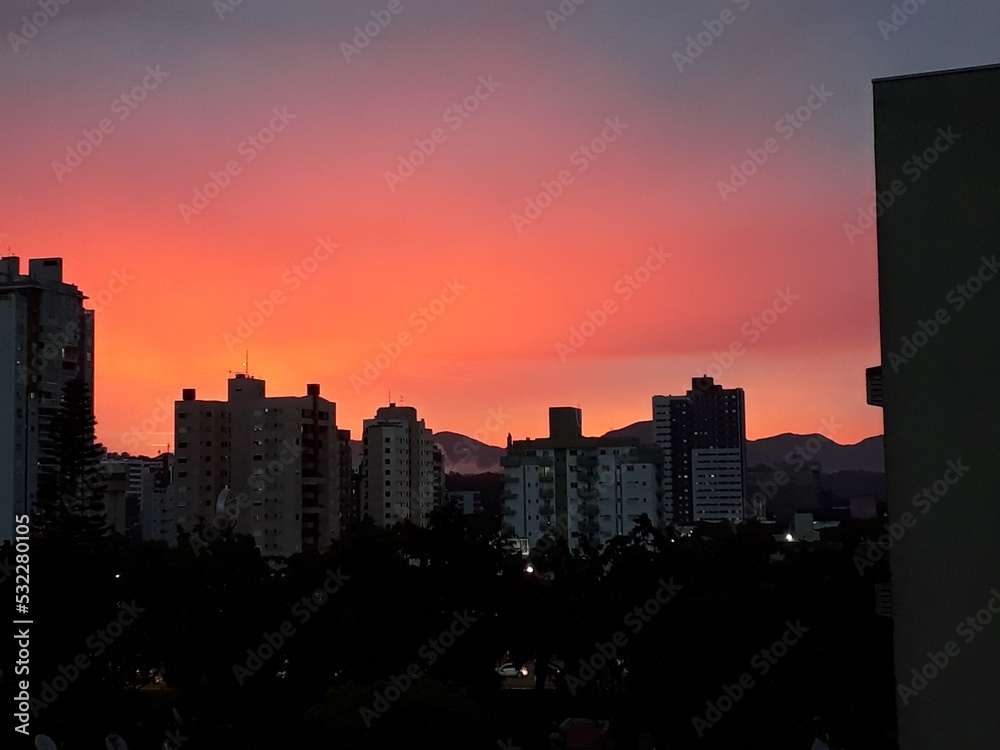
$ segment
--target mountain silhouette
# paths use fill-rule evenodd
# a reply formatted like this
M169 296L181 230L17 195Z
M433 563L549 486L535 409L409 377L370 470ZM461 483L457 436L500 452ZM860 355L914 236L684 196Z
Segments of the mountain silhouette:
M869 437L855 444L840 444L820 434L801 435L789 433L748 441L748 468L758 465L781 466L789 455L795 456L796 451L814 463L818 463L822 473L829 474L844 471L860 471L884 473L883 439L881 435ZM434 434L434 440L442 449L446 472L469 474L501 471L499 460L506 450L502 447L490 445L456 432L444 431ZM606 433L600 437L637 437L645 443L653 443L653 424L650 420L637 422ZM361 441L352 441L356 462L360 461Z

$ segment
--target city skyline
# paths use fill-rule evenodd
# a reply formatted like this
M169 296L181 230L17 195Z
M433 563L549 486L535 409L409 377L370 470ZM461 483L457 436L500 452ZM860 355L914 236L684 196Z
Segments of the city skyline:
M594 435L649 417L648 399L704 374L747 390L747 436L824 432L824 419L844 425L831 439L850 444L881 432L881 413L865 403L863 370L879 359L874 229L860 217L873 199L871 78L993 62L999 8L849 3L833 8L770 8L747 0L674 8L634 5L513 3L499 9L442 2L426 5L380 2L352 9L195 2L125 13L121 1L62 5L33 29L37 2L9 4L3 26L8 72L1 83L12 130L0 151L20 181L4 190L0 248L22 258L64 256L66 276L95 306L98 438L111 450L127 450L123 437L193 385L208 398L222 398L226 371L242 371L244 357L275 393L297 393L304 382L319 382L353 430L390 398L418 406L431 424L472 435L498 407L513 416L496 437L542 434L545 409L552 404L581 405ZM166 446L169 423L140 452Z

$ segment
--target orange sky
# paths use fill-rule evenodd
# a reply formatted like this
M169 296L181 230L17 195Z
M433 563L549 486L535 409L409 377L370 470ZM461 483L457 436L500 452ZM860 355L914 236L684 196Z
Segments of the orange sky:
M490 442L545 434L549 405L580 405L590 435L650 417L652 394L682 393L704 371L746 391L748 437L821 431L843 444L881 432L881 413L865 404L864 368L879 362L874 231L849 242L843 228L870 199L873 181L869 79L916 65L894 55L870 20L830 9L792 17L752 6L689 68L680 73L672 58L715 7L624 9L589 3L553 31L537 3L471 7L448 1L409 6L348 63L340 48L381 4L350 11L294 2L279 9L244 3L221 21L208 3L181 3L184 9L111 1L67 7L22 50L4 52L5 136L0 152L10 176L2 190L0 233L15 255L65 257L65 272L96 304L98 437L112 450L124 449L130 432L148 453L173 440L157 405L194 386L200 398L223 398L229 371L241 371L244 348L271 395L298 395L313 381L338 405L338 424L359 436L362 420L391 397L417 407L431 429L474 433L493 409L511 415ZM722 200L717 184L770 137L779 147L736 192ZM823 83L834 94L786 141L775 125ZM107 117L113 127L71 172L54 167ZM561 174L570 178L530 225L511 219ZM571 354L557 347L607 302L615 311ZM196 215L182 208L231 161L239 168ZM410 341L368 385L355 380L401 334ZM435 148L402 182L385 177L416 149L418 140ZM816 44L774 47L794 25L812 25ZM628 278L650 258L652 246L671 256L639 283ZM274 292L282 302L241 333L237 326ZM795 299L761 329L753 319L773 307L779 290ZM932 56L929 36L914 25L911 43L927 45L925 66L954 67ZM144 100L129 109L118 97L145 83ZM745 347L729 367L711 365L735 343ZM116 273L131 280L116 295L106 292ZM318 237L339 246L315 261ZM258 148L247 139L274 124L276 128ZM578 150L587 144L602 152L590 160ZM855 24L862 37L844 49Z

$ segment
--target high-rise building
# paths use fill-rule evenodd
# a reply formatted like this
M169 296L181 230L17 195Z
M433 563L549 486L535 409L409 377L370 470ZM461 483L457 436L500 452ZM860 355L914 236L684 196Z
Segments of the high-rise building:
M340 470L339 483L339 510L338 535L355 525L361 518L358 493L357 473L355 469L351 444L351 431L346 429L337 429L337 435L340 453L339 466Z
M426 427L423 420L418 420L416 408L391 403L386 407L379 407L374 418L364 421L361 479L361 513L370 517L379 527L388 528L397 523L408 520L418 526L427 527L432 510L440 505L444 487L440 459L436 460L432 431Z
M177 544L177 511L172 480L174 454L162 454L145 466L145 472L151 477L151 487L144 486L145 493L142 499L141 510L142 539L146 541L166 541L171 547Z
M176 542L176 531L173 504L167 504L167 489L170 484L170 454L164 454L156 458L130 457L111 455L102 460L100 467L105 488L104 499L109 526L116 532L131 538L147 540L162 540L172 544Z
M899 748L906 750L937 750L944 747L1000 748L1000 727L995 698L1000 692L996 657L1000 650L1000 565L997 440L1000 417L1000 260L1000 137L1000 65L879 80L873 82L881 361L881 372L869 372L869 402L883 407L888 526L894 529L890 560Z
M639 518L645 514L655 525L658 494L659 451L653 446L642 446L637 438L596 438L582 436L582 410L571 407L549 407L549 438L511 441L501 461L505 485L503 498L505 530L521 540L520 546L533 547L544 534L552 534L565 539L570 549L578 549L583 539L595 546L605 543L615 536L630 532Z
M663 454L663 497L661 523L681 527L690 526L700 521L741 521L759 513L745 507L746 450L744 393L742 389L726 389L715 383L710 376L692 378L692 388L683 396L653 396L652 403L655 440Z
M62 281L62 258L29 259L27 276L20 273L20 258L13 256L0 258L0 540L13 538L13 516L32 512L36 501L39 449L48 436L50 421L58 409L66 382L80 378L93 390L94 319L92 310L83 309L85 295L74 285Z
M226 516L226 507L235 508L234 532L251 535L264 555L284 556L327 549L332 537L339 534L340 507L341 443L338 437L335 403L321 397L319 384L308 384L306 396L266 397L264 380L238 374L228 380L228 401L196 401L194 389L183 389L183 400L175 402L175 459L174 490L178 524L190 531L201 519L210 526Z

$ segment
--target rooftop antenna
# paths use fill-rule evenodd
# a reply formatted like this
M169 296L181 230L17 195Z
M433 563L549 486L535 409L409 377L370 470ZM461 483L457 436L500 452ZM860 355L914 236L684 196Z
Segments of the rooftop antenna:
M245 369L245 375L249 378L249 353L246 349L244 365Z

